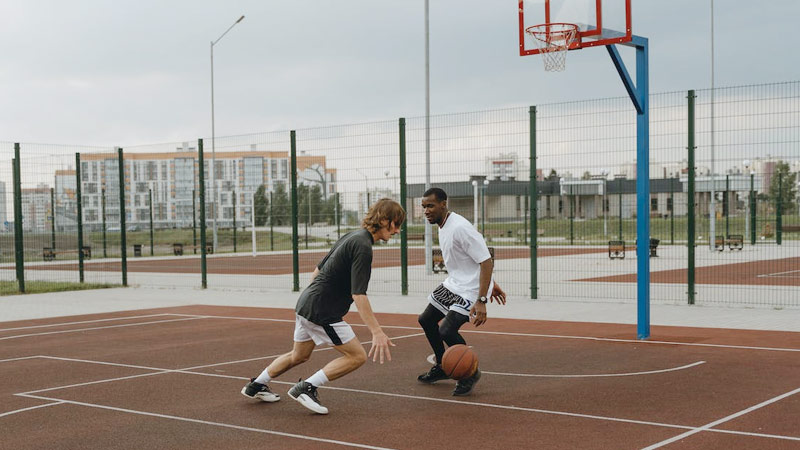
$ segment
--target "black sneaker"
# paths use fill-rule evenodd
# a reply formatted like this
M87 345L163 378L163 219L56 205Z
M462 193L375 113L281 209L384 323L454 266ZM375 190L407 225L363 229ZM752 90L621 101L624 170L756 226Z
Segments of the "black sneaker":
M479 369L476 369L476 372L471 376L462 380L459 380L452 394L454 396L468 396L472 391L475 385L481 377L481 373Z
M301 380L291 388L288 393L290 397L291 397L308 409L319 414L327 414L329 410L320 403L317 392L317 387L310 383Z
M418 376L418 381L429 384L432 384L438 381L447 379L449 378L439 364L436 364L427 372Z
M248 398L257 399L266 402L276 402L280 400L280 396L272 392L267 385L256 382L254 378L251 378L251 381L242 388L241 393Z

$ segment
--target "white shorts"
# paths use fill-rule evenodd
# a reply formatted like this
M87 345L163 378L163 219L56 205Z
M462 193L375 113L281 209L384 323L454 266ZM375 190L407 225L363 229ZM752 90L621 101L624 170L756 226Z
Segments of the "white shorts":
M446 315L448 311L452 311L469 316L469 312L474 302L463 298L460 296L450 291L441 283L428 297L428 302L442 313Z
M306 342L312 339L316 345L326 344L332 346L343 345L356 337L350 325L343 321L327 325L318 325L309 321L302 316L296 315L296 321L294 333L294 342Z

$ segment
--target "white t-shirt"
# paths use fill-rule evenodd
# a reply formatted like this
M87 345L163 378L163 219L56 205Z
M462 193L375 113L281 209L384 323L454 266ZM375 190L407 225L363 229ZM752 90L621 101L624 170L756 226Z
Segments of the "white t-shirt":
M445 265L449 274L443 284L448 290L470 301L476 301L479 293L480 273L480 263L491 257L483 236L478 232L468 220L456 213L450 212L443 227L439 228L439 241ZM492 292L493 282L490 282L488 293Z

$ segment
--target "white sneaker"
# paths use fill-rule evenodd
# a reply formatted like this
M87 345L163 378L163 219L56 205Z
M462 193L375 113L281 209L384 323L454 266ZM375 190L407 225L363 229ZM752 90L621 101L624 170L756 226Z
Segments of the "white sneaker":
M328 414L328 409L319 402L317 391L317 387L310 383L301 380L291 388L288 393L290 397L291 397L308 409L318 414Z
M254 378L249 383L242 388L241 393L245 396L252 399L257 399L266 402L276 402L280 400L280 396L272 392L267 385L256 382Z

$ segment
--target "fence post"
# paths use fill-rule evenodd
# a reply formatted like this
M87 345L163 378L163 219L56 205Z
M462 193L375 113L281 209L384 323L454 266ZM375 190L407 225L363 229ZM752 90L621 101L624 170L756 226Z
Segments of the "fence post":
M292 250L293 272L293 291L297 293L300 289L299 284L299 246L298 223L297 169L296 148L296 134L295 130L290 130L291 168L291 191L292 213Z
M55 205L54 192L54 188L50 188L51 200L51 246L54 252L56 248L55 225Z
M234 189L232 193L233 211L233 252L236 253L237 251L237 234L236 229L237 225L236 220L236 192Z
M149 189L149 195L148 199L149 203L149 215L150 237L150 252L151 256L154 256L154 238L153 215L152 193L152 189Z
M76 163L76 191L77 209L76 213L77 223L77 234L78 246L77 244L78 257L79 279L80 283L84 283L84 266L83 243L83 230L82 213L81 170L80 153L75 153Z
M671 205L670 212L670 235L671 245L674 245L674 218L675 204L674 200L675 182L676 178L672 178L672 189L670 189L670 201Z
M101 188L101 204L102 212L101 210L102 218L102 230L103 252L103 257L107 259L107 247L106 224L106 207L105 192L105 188Z
M15 142L14 146L15 156L12 166L14 189L14 233L15 255L16 275L18 283L18 288L20 293L25 293L24 270L24 251L23 230L22 203L21 178L20 144Z
M748 200L750 203L750 216L749 218L751 226L750 229L750 235L751 245L756 245L756 228L757 224L756 219L756 208L757 206L754 189L754 173L751 172L750 177L750 195Z
M269 192L270 206L269 220L270 224L270 251L274 250L274 233L273 210L273 195L272 191Z
M203 138L198 139L198 153L199 171L198 169L199 180L200 236L201 272L201 285L203 289L207 289L207 266L206 243L206 218L205 179L205 173L203 147ZM213 166L210 170L214 170Z
M692 305L695 304L695 147L695 91L691 89L688 93L688 142L687 146L688 154L688 175L687 198L687 210L688 216L687 225L688 273L688 304Z
M529 190L530 204L529 213L531 214L530 221L530 243L529 243L531 275L531 299L538 299L538 189L536 177L537 173L536 130L536 106L530 106L529 109L529 165L530 169L529 180ZM528 230L523 230L524 235Z
M399 118L399 149L400 203L406 209L406 147L405 118ZM407 225L410 214L406 214L407 219L403 224L400 231L401 247L400 245L401 268L401 295L408 295L408 270ZM337 192L337 211L339 200ZM337 221L337 234L338 232L338 219Z
M197 238L196 215L196 194L197 196L196 190L192 190L192 220L193 242L193 253L196 254L197 252Z
M125 188L124 163L123 149L118 147L118 167L119 189L119 201L120 241L122 281L123 286L127 286L127 267L126 234L126 227Z
M776 241L777 245L782 245L782 206L783 201L782 197L782 173L778 173L778 192L776 202L776 220L775 224L776 234Z

